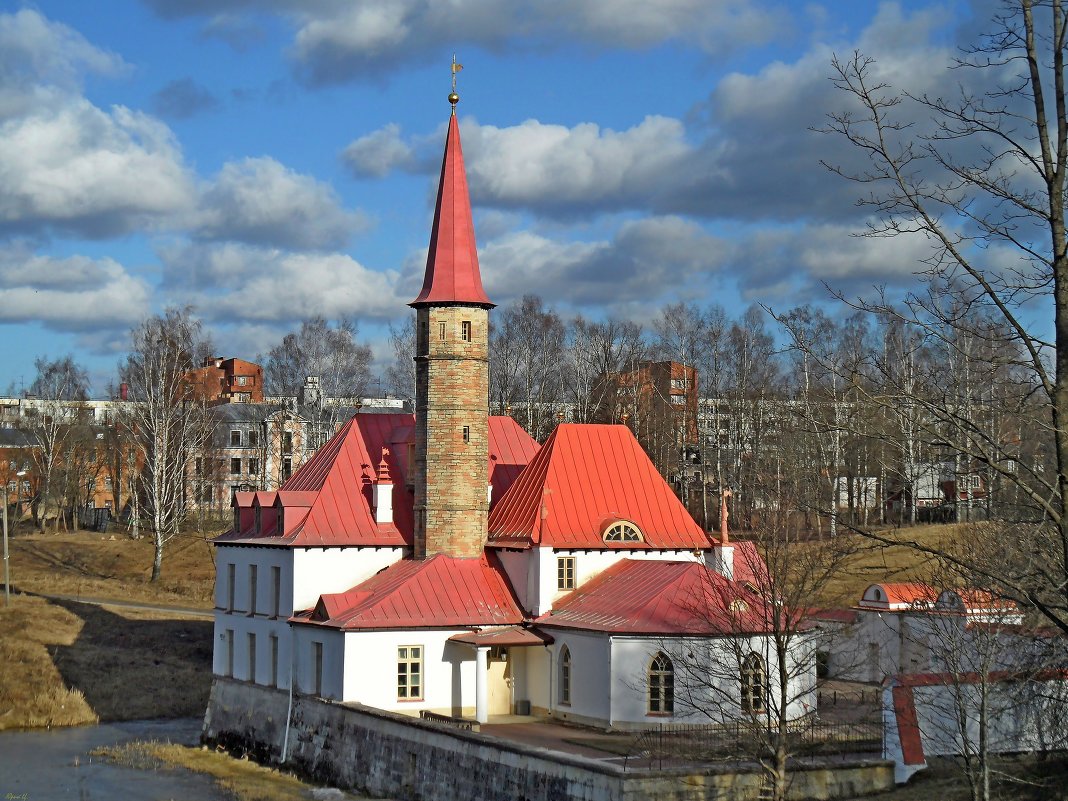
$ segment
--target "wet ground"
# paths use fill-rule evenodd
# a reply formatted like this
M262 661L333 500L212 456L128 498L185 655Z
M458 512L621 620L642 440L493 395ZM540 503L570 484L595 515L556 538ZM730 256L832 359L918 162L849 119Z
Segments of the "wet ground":
M190 745L197 744L201 728L201 719L128 722L62 729L0 732L0 801L111 801L116 798L125 801L226 801L230 797L216 786L210 777L183 770L143 770L114 764L91 757L89 752L98 747L136 740L155 740Z

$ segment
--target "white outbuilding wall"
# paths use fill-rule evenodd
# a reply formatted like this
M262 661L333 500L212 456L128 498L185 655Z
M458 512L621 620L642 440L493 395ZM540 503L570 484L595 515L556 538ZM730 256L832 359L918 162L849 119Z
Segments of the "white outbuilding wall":
M315 549L217 544L213 668L214 674L281 688L289 687L293 653L291 649L291 629L287 621L294 612L313 607L321 594L348 590L402 557L400 548L319 548ZM250 649L255 651L255 663L250 663Z

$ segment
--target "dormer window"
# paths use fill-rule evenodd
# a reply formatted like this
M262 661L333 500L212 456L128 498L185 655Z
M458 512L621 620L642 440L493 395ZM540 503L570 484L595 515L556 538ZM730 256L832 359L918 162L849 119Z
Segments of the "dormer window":
M606 529L603 535L603 540L608 543L623 543L642 542L643 538L639 529L632 523L625 521L620 521L613 524Z
M279 505L276 509L276 528L275 535L281 537L284 533L284 508Z

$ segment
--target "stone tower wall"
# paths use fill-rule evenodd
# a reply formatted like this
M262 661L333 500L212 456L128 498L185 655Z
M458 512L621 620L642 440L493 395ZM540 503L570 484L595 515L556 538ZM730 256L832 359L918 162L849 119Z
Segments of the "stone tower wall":
M461 557L480 557L487 537L488 383L488 309L472 306L440 306L417 308L415 502L415 557L420 558L438 553ZM470 323L470 339L463 339L464 322Z

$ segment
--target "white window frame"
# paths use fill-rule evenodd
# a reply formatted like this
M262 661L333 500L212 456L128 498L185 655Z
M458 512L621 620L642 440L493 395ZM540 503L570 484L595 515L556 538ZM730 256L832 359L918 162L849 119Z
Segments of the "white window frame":
M423 669L424 663L424 647L420 645L405 645L397 647L397 701L424 701L424 686L425 674ZM414 675L415 681L411 681Z

